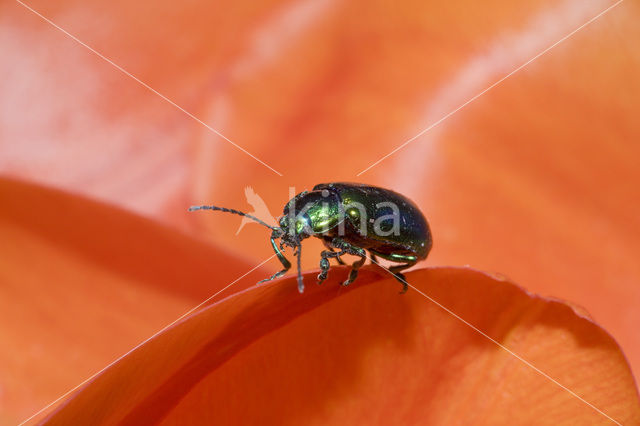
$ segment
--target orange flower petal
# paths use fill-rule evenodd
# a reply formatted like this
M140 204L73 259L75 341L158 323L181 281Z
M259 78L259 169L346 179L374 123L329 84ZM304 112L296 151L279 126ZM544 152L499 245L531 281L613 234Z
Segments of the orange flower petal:
M320 181L357 179L390 187L416 199L434 225L436 242L431 260L436 264L469 264L487 270L500 270L534 291L572 300L584 306L622 342L634 366L640 367L640 339L634 325L640 323L640 272L635 254L640 251L638 214L628 207L638 198L638 128L640 50L637 2L625 1L364 175L355 174L464 103L614 3L606 1L508 1L428 3L410 0L398 4L315 0L203 3L93 1L90 5L66 1L46 2L34 0L32 6L281 172L285 178L276 175L16 3L2 9L6 21L0 41L6 66L0 72L3 113L2 171L100 197L186 229L210 229L210 238L258 261L270 251L268 245L254 244L262 231L247 229L235 237L239 221L217 222L201 216L181 214L183 206L194 201L244 208L243 186L253 185L275 215L288 198L287 185L305 189ZM305 265L316 266L308 255Z
M242 187L253 183L275 214L287 198L286 183L302 188L324 180L353 179L355 173L382 156L611 4L602 2L502 1L480 3L429 5L411 1L395 6L316 1L216 5L161 3L102 2L81 6L64 1L33 6L281 171L287 178L267 177L269 171L213 135L18 5L3 7L6 21L20 25L4 25L3 57L12 68L0 80L6 112L3 116L3 170L108 199L185 227L199 220L217 242L260 259L270 248L261 242L264 230L245 230L237 240L234 235L238 222L212 222L208 217L182 214L182 207L193 199L242 208ZM535 292L559 296L583 305L620 340L634 366L640 366L638 263L635 254L640 248L638 215L629 207L638 196L637 146L638 74L638 5L627 1L465 109L442 126L364 176L367 181L394 188L414 198L423 207L434 227L436 245L430 261L439 264L467 264L504 272ZM238 163L247 168L242 180L234 179ZM315 266L313 257L307 256L304 263Z
M4 350L0 352L0 424L15 424L37 411L221 288L244 274L255 265L234 258L221 250L170 230L151 221L97 202L93 202L56 191L5 179L0 179L0 332L1 344ZM247 287L268 273L259 270L236 284L237 288Z
M303 295L298 294L294 277L248 290L201 310L145 344L83 388L50 417L45 424L212 424L369 424L373 423L486 424L608 424L608 419L413 290L399 296L400 285L377 267L367 266L354 285L344 289L338 284L346 278L348 268L333 268L325 285L314 286L314 274L306 274L307 289ZM511 283L469 269L439 268L410 272L406 278L419 289L618 421L628 425L640 421L640 405L630 370L614 339L592 322L576 313L567 305L529 295Z

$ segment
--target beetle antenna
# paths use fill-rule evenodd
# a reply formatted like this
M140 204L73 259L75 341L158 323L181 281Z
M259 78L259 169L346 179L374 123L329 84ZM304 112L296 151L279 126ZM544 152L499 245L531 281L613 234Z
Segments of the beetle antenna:
M211 205L202 205L200 206L193 206L189 207L188 211L205 210L209 210L226 212L246 217L256 222L273 230L281 229L270 225L256 217L251 215L234 209L230 209Z
M301 272L301 250L302 246L299 241L298 243L297 256L297 275L298 289L300 293L304 293L304 285L303 278Z

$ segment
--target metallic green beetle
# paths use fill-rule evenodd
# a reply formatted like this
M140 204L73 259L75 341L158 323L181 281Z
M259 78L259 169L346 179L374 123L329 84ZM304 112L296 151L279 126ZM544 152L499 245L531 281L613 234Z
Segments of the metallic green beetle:
M284 275L292 266L283 253L285 246L292 247L297 258L299 292L305 291L300 268L301 252L301 241L311 236L322 239L327 249L321 253L318 285L326 279L330 265L328 260L333 258L342 265L341 255L348 254L361 257L353 263L348 279L342 283L347 286L356 279L359 269L364 263L369 252L374 263L377 256L400 264L387 268L403 285L403 294L407 289L407 283L401 271L426 258L432 246L431 232L424 216L415 204L399 193L386 189L358 183L330 183L316 185L313 190L300 193L288 202L279 221L279 227L274 227L253 216L236 210L213 206L193 206L190 211L203 209L223 211L244 216L272 229L271 245L284 268L262 282L272 280Z

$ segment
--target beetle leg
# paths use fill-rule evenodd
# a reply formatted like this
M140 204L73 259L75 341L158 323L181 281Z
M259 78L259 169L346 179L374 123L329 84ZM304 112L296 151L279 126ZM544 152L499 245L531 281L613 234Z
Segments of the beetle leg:
M418 262L414 261L413 262L409 262L405 264L397 265L393 266L388 269L404 287L400 293L403 294L407 292L408 286L405 276L400 271L408 268L416 264Z
M340 265L345 265L346 263L342 260L340 256L346 252L342 251L336 256L331 256L334 257ZM334 248L329 241L325 240L323 240L324 245L326 246L329 251L334 252Z
M320 263L321 273L317 276L319 286L327 278L327 274L330 266L329 258L333 258L338 259L339 263L344 264L344 262L340 261L340 256L346 253L343 249L339 252L335 252L332 248L330 251L321 251L321 258Z
M348 254L358 256L361 258L354 262L348 278L345 282L342 283L343 286L347 286L355 280L358 274L358 269L363 265L367 258L367 255L365 250L359 247L353 245L337 237L332 239L331 244L333 246Z
M365 250L357 247L352 247L353 250L348 253L362 257L353 263L348 279L341 284L344 286L346 286L353 282L357 278L359 268L364 264L367 258Z
M284 268L270 277L262 280L258 282L258 284L275 279L283 275L291 268L291 264L284 256L281 250L276 242L274 237L272 236L270 240L273 248L279 260L282 264Z
M380 257L400 264L388 268L380 264L374 256L374 253L370 251L371 255L370 258L372 262L391 273L403 285L403 289L399 294L403 294L407 291L408 287L405 276L399 271L401 271L415 265L419 259L415 255L385 254L377 252L376 254Z

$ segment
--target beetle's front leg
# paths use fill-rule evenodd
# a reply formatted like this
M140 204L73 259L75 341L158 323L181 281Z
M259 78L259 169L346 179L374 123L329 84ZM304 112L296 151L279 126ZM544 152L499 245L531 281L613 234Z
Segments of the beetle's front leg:
M270 240L273 248L279 260L282 264L284 268L270 277L262 280L258 282L258 284L278 278L285 274L291 268L291 264L284 256L281 250L278 246L275 241L275 236L274 238L273 234Z

